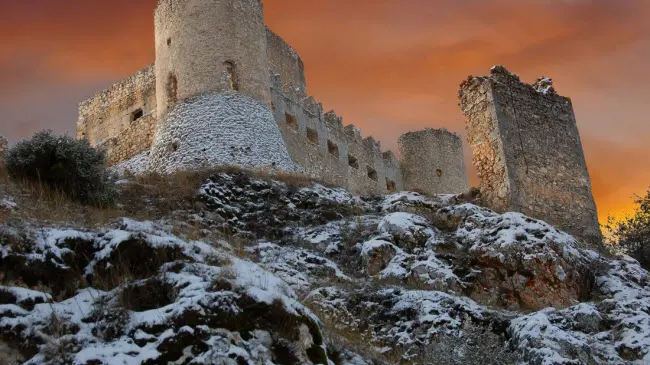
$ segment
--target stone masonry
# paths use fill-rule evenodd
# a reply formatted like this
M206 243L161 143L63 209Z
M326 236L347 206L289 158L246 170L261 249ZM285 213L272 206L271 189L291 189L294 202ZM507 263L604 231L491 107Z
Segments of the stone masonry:
M322 105L312 96L308 96L303 63L298 53L280 37L265 27L261 0L159 0L154 16L156 56L154 64L80 104L77 137L88 139L91 145L105 147L111 164L121 163L151 150L153 142L169 122L166 116L182 102L203 94L238 92L260 101L270 109L291 159L308 175L359 194L380 194L403 190L406 183L412 189L433 193L459 193L467 189L467 175L463 165L462 147L454 143L437 146L433 139L427 146L409 147L409 151L424 147L430 162L425 170L431 178L412 174L403 175L402 165L416 171L412 162L400 162L391 151L382 151L379 143L372 137L364 137L354 125L343 126L343 119L333 111L324 112ZM435 173L442 162L457 161L444 168L443 179ZM251 135L234 136L237 141L250 141ZM183 140L167 143L189 147ZM216 144L231 144L217 139ZM234 134L223 132L219 138ZM195 140L190 135L181 139ZM202 146L207 152L215 149ZM215 162L220 158L206 158Z
M499 212L517 211L556 225L589 243L599 244L602 238L597 217L597 212L591 189L591 185L571 101L555 92L550 79L541 77L534 85L525 84L516 76L501 66L495 66L487 77L471 77L461 85L459 95L461 109L467 117L468 138L473 152L473 161L478 173L483 200L491 208Z
M430 194L462 193L469 189L461 138L444 130L427 130L404 134L399 140L400 160L390 151L383 151L374 137L363 137L360 130L332 111L325 112L321 103L307 93L304 65L298 53L265 25L261 0L160 0L154 15L156 56L154 64L80 104L77 136L107 150L111 164L143 160L145 169L155 165L151 152L154 141L161 159L158 163L168 171L175 169L174 161L181 159L189 165L197 163L233 163L241 166L279 169L286 165L321 180L359 194L381 194L408 189ZM570 99L557 95L549 78L542 78L533 85L526 85L503 67L496 66L488 77L471 77L460 86L460 105L467 118L468 139L473 151L473 161L481 181L482 199L495 211L518 211L547 221L591 242L599 242L601 238L590 181ZM256 146L270 139L257 134L262 131L273 139L272 146ZM256 110L256 116L240 108L244 104ZM208 108L194 112L186 108L193 105ZM242 94L251 100L221 95ZM256 102L270 114L252 107ZM240 159L227 159L234 154ZM228 104L240 100L238 106Z
M427 194L462 193L469 190L468 180L465 163L463 157L463 146L461 137L444 129L426 129L422 131L406 133L399 138L399 146L405 190L419 190Z

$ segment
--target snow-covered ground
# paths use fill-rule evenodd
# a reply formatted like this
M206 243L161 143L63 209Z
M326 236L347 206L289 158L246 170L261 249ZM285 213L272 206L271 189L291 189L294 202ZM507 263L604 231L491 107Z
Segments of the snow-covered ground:
M222 173L213 177L196 192L203 203L193 212L171 212L169 218L147 223L125 218L104 227L53 227L34 222L0 224L0 349L9 349L26 364L360 364L385 363L432 364L501 364L534 365L614 364L642 365L650 363L650 274L629 257L605 258L594 252L580 249L574 238L541 221L514 213L498 214L450 196L426 197L416 193L400 193L385 197L362 199L340 190L319 186L296 188L282 182L256 179L242 173ZM214 233L196 241L176 229L184 215L203 231Z

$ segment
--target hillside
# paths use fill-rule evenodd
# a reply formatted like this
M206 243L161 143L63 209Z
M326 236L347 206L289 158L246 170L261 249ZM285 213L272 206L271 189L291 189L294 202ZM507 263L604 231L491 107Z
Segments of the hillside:
M468 196L427 196L410 192L364 198L289 176L262 176L240 170L170 177L121 179L120 203L115 209L95 210L24 192L5 184L0 190L0 333L1 364L365 364L523 364L527 365L620 364L650 364L650 274L628 257L606 257L586 249L571 236L543 222L517 213L498 214L474 204Z

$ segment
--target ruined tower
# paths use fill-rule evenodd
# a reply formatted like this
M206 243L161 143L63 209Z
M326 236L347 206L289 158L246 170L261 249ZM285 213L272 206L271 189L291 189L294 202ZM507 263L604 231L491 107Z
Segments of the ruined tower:
M461 108L467 117L468 138L473 151L473 161L478 173L483 199L490 208L500 212L517 211L548 222L591 243L597 244L601 239L596 207L592 194L590 181L572 105L571 100L556 93L549 78L541 78L533 85L524 84L519 78L501 66L495 66L488 77L471 77L461 85L459 95Z
M156 58L155 67L158 121L178 102L206 92L220 92L234 90L268 104L270 103L270 79L267 56L266 41L267 33L263 15L263 7L260 0L159 0L155 15L155 40Z
M440 194L463 193L469 190L468 178L463 156L463 149L461 137L444 129L428 129L420 131L406 133L399 138L400 162L405 190L417 190L427 194Z

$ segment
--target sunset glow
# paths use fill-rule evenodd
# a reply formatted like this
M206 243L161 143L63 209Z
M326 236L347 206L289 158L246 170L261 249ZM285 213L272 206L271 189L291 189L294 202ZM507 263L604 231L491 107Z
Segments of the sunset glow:
M445 128L464 135L464 120L457 104L458 85L469 75L484 75L495 64L502 64L529 82L542 75L553 78L558 93L572 97L601 220L609 214L620 215L631 211L633 193L642 194L650 185L650 128L645 111L650 95L648 90L650 47L650 0L411 0L407 1L335 0L309 2L292 0L265 0L266 23L299 51L306 66L308 93L322 102L326 110L334 109L344 117L344 124L353 124L382 141L384 147L394 149L399 134L426 127ZM74 134L77 102L152 63L154 58L152 16L157 0L67 1L3 1L0 5L0 109L2 117L0 132L14 142L44 128ZM471 167L471 152L466 148L467 165ZM472 185L478 185L472 170Z

